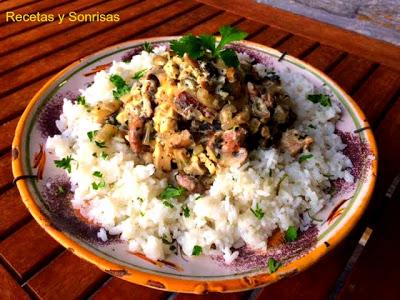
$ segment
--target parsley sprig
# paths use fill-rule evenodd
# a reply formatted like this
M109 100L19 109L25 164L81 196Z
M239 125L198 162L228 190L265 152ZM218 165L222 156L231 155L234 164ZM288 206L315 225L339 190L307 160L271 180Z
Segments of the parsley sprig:
M169 185L159 194L160 199L165 200L171 199L172 198L176 198L182 195L186 190L182 187L174 187L173 185Z
M285 233L285 241L288 242L292 242L296 240L297 240L298 236L298 229L294 226L289 226L286 232Z
M278 262L278 261L271 257L268 260L267 264L268 266L269 271L271 274L277 271L282 265L282 263Z
M101 180L98 182L92 182L92 188L95 190L97 190L105 187L106 185L105 181L103 177L103 175L100 171L96 171L92 173L93 176L98 178Z
M147 71L147 69L142 69L144 70L141 70L135 73L133 77L131 78L134 80L138 80L144 76Z
M185 206L182 206L182 209L184 217L188 218L189 216L190 218L190 210L188 206L187 205L183 205Z
M87 136L88 136L90 142L92 142L94 138L98 131L99 130L95 130L87 132Z
M214 58L221 58L227 67L239 67L239 60L234 50L223 48L228 44L235 41L239 41L244 39L247 37L248 33L239 30L233 27L227 26L222 26L219 30L221 38L217 46L215 36L205 34L198 36L194 36L192 33L184 36L178 40L171 41L170 44L172 50L182 57L186 53L193 59L201 59L207 56Z
M87 105L85 96L79 95L76 99L77 104L81 105L85 107L89 106Z
M131 88L129 86L122 77L116 74L113 74L108 78L115 87L114 91L113 89L113 94L114 98L118 100L123 96L129 92Z
M143 45L143 50L149 53L153 52L153 48L152 44L146 41L145 41Z
M74 160L70 154L69 156L65 157L60 160L54 160L56 167L61 168L67 170L68 173L71 173L71 161L73 161Z
M307 98L308 100L316 104L318 103L325 107L332 106L330 97L328 95L322 94L310 94L312 95L308 95Z
M251 208L250 209L253 214L254 214L257 219L261 220L264 216L265 215L264 211L260 208L258 202L255 209Z
M202 251L202 247L198 245L196 245L193 247L192 254L193 256L197 256L201 255Z
M313 155L311 154L304 154L306 155L302 155L300 156L298 161L300 162L298 163L301 163L313 157Z

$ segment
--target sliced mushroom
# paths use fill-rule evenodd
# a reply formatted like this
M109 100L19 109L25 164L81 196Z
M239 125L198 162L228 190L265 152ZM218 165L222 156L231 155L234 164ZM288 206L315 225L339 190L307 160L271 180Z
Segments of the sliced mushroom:
M150 120L146 122L144 128L144 134L143 141L142 141L144 145L150 145L151 137L151 135L153 127L152 120L151 122Z
M144 129L144 119L139 117L140 116L132 115L129 120L128 123L128 140L131 148L134 153L138 153L142 151L142 140Z

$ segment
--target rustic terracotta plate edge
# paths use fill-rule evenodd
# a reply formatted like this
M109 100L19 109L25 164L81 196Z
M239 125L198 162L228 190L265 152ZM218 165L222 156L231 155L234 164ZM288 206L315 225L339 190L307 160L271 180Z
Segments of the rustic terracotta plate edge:
M236 292L270 284L284 277L290 276L308 268L318 261L321 257L338 245L349 233L360 219L362 214L366 208L372 195L376 180L378 163L378 156L376 142L371 130L366 130L365 135L374 158L371 163L371 177L369 181L369 185L364 197L355 211L350 217L345 226L339 228L336 235L329 239L329 247L321 245L313 249L304 256L286 265L273 274L261 273L241 278L209 280L205 281L190 278L186 279L144 272L138 269L129 268L109 261L96 255L54 227L44 214L40 210L32 196L25 180L19 180L17 184L22 200L39 225L63 246L78 256L94 264L102 270L116 276L134 283L162 290L200 294L208 292ZM61 76L76 66L83 60L102 52L124 46L134 42L139 44L146 41L154 43L163 40L173 39L177 37L156 37L158 38L137 39L108 47L85 57L73 63L55 75L35 94L18 122L12 146L13 154L12 167L14 178L23 175L23 165L20 153L21 137L25 128L26 121L33 107L44 92ZM291 56L286 54L285 58L312 71L336 88L354 110L364 126L368 126L365 116L358 105L339 85L326 75L307 63ZM245 40L244 44L280 56L281 52L266 46L251 42Z

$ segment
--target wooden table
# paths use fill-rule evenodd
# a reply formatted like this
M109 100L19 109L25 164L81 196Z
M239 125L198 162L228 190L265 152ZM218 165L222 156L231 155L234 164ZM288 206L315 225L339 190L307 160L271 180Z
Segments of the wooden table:
M343 299L372 298L393 299L400 294L399 276L400 264L397 258L400 250L398 213L400 206L393 181L400 169L400 95L400 49L391 45L250 1L184 0L125 0L113 1L97 0L53 1L16 0L0 2L0 133L0 205L0 299L50 298L59 299L82 298L105 299L126 298L159 299L164 298L189 299L196 298L213 299L220 295L195 296L152 290L114 278L68 252L43 231L33 220L21 201L17 189L12 183L10 146L18 118L33 95L50 77L73 61L107 46L134 38L188 33L214 33L222 24L232 24L250 33L249 39L287 52L306 61L327 73L355 99L367 115L378 141L380 160L378 181L375 195L367 213L357 227L343 243L307 271L262 289L228 295L233 299L324 299L329 296ZM118 13L122 19L117 23L55 23L5 23L5 10L20 13L67 13L73 11L84 13ZM362 249L358 242L367 225L373 229L372 236L356 262L357 257ZM386 193L392 183L391 193Z

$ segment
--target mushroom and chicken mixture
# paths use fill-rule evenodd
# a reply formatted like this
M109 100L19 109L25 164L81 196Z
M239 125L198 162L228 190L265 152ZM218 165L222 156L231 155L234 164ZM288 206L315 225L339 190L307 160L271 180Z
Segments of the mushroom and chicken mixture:
M105 125L96 133L95 139L99 144L104 143L116 134L125 138L136 157L137 162L143 164L154 163L158 177L168 177L170 182L181 186L190 192L200 193L212 183L213 177L218 169L243 164L248 158L249 151L258 147L265 148L272 145L277 145L294 156L306 149L312 144L313 140L290 127L296 117L291 108L291 100L282 88L279 76L272 72L261 78L251 63L243 62L235 66L229 66L219 57L205 57L200 60L193 59L186 53L180 56L172 50L153 57L153 68L135 73L133 86L128 86L124 80L117 75L111 75L110 79L115 87L114 94L115 100L110 103L99 104L94 110L97 120Z

